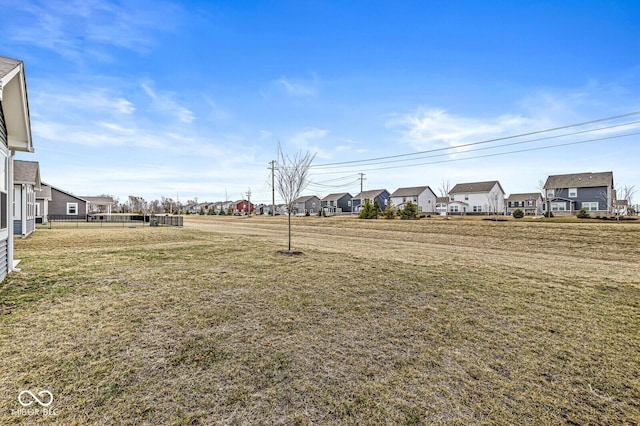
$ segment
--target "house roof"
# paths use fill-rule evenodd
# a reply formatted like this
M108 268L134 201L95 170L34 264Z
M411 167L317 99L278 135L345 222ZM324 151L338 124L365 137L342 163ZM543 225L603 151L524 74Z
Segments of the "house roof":
M450 199L448 196L444 196L446 197L437 197L436 199L436 203L448 203Z
M27 96L26 82L23 62L15 59L0 56L0 100L2 101L4 117L7 130L8 148L18 151L33 152L32 137L31 133L30 120Z
M311 195L309 196L303 196L296 198L298 199L293 200L294 203L305 203L310 200L314 198L319 199L316 195Z
M32 161L14 160L14 166L13 170L14 174L14 183L19 183L33 184L37 189L41 187L39 164L37 161Z
M610 172L602 172L594 173L590 172L573 174L555 175L549 176L544 186L545 189L579 188L586 187L613 187L613 173L609 171Z
M75 195L67 191L61 189L49 184L47 184L44 182L42 182L42 188L46 187L44 186L50 187L49 189L50 193L52 193L51 189L54 189L59 192L63 193L69 196L77 199L84 202L88 201L81 197Z
M110 196L83 196L80 198L82 198L92 204L97 205L105 205L112 204L114 201L112 197Z
M45 184L42 184L40 188L35 190L35 195L36 199L42 199L51 200L52 198L51 191L51 187Z
M418 186L416 187L399 188L390 195L392 197L398 197L417 196L424 192L427 189L433 193L433 192L429 186Z
M499 181L485 181L487 182L482 182L464 183L455 185L453 189L448 194L453 194L466 193L464 194L473 193L481 193L490 192L496 184L499 186L500 190L504 193Z
M542 197L540 193L520 193L518 194L510 194L507 200L509 202L535 200Z
M354 198L348 193L333 193L335 194L330 194L321 199L321 201L336 201L345 196L347 196L350 198Z
M376 197L384 192L389 192L385 189L378 189L374 190L364 191L360 193L353 197L355 199L366 199L364 198L372 199Z

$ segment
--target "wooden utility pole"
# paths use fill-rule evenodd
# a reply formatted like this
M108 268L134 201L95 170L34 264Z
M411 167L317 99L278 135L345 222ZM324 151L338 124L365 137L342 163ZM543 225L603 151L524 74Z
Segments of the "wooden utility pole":
M251 203L250 201L251 191L249 186L246 196L247 195L248 202L247 203L248 215L250 218L251 214Z
M272 216L275 217L275 164L276 162L277 161L273 160L269 163L271 164L272 184Z
M359 209L362 209L363 205L363 189L364 173L361 172L357 174L361 175L360 176L360 204Z

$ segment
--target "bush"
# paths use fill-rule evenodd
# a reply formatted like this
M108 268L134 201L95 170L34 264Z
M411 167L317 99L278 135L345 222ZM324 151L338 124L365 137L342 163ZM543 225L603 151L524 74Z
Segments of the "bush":
M394 219L397 215L397 209L391 200L389 200L385 209L384 214L384 218L387 219Z
M583 208L576 214L577 218L589 218L591 217L589 213L587 212L585 208Z
M513 211L512 216L517 219L520 219L524 217L525 215L525 214L521 209L517 209Z
M547 211L544 213L544 217L547 218L553 218L554 216L553 212L549 211Z
M400 212L400 219L405 220L410 220L417 219L419 218L417 205L413 203L410 201L408 201Z
M378 215L378 213L374 206L369 199L365 199L364 205L362 207L359 213L359 218L364 219L377 219Z

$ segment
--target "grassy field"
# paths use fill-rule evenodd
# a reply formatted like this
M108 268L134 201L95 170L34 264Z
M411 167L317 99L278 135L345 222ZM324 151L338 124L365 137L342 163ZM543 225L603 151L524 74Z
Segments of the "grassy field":
M284 256L276 252L286 247L286 218L191 217L187 217L183 228L40 229L27 239L15 241L21 269L0 283L0 423L132 424L639 424L640 418L640 225L624 223L499 222L425 219L418 221L367 221L337 218L294 218L293 246L305 256ZM46 411L35 403L28 412L16 400L22 390L50 391L55 400Z

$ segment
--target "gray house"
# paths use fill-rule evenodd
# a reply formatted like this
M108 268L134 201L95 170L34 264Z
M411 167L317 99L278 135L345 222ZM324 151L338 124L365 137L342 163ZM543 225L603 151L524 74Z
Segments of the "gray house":
M353 197L352 202L352 213L359 214L361 207L367 199L371 202L372 206L377 200L379 206L382 211L384 211L390 198L390 193L385 189L377 189L362 192Z
M45 183L41 185L50 187L51 193L51 201L49 201L48 210L48 218L58 218L71 219L86 220L87 216L87 212L88 202L84 199L74 195L68 192Z
M512 215L514 210L519 209L523 211L525 215L543 215L543 204L542 195L539 193L521 193L519 194L510 194L506 202L506 215Z
M33 152L33 150L24 66L22 61L0 56L0 174L2 178L0 182L0 281L11 271L20 271L16 266L18 261L13 259L14 224L11 216L12 212L14 187L14 158L15 152Z
M14 226L13 233L17 235L27 236L35 231L36 217L36 190L40 190L41 186L39 163L34 161L28 161L14 160L14 195L13 222Z
M52 200L51 195L51 187L44 184L42 184L39 189L40 190L36 189L35 194L35 198L36 202L35 207L35 219L37 224L46 224L48 221L48 210L49 204Z
M306 213L313 214L317 214L319 211L321 203L319 197L313 195L309 196L303 196L298 198L293 201L292 206L292 214L299 215L305 215Z
M606 172L592 173L583 173L549 176L544 186L546 197L546 209L550 209L555 214L566 214L571 215L583 208L592 214L607 214L611 212L615 202L615 196L613 176L613 172Z
M336 193L334 194L330 194L325 197L321 200L321 206L327 215L332 215L351 212L351 201L353 197L348 193Z
M417 206L419 212L430 213L435 213L436 211L437 196L431 189L429 186L420 186L416 187L399 188L390 195L391 200L398 209L403 209L407 202L411 202Z

